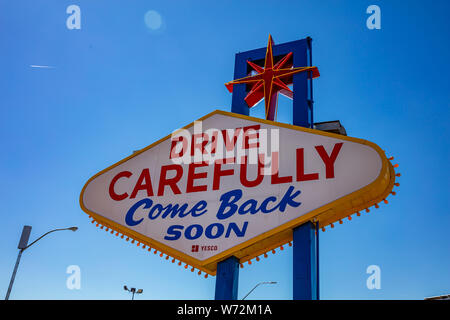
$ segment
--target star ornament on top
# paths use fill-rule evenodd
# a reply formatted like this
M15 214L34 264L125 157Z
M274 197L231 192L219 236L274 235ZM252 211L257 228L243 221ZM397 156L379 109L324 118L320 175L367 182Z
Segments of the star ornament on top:
M320 76L318 68L314 66L310 67L293 67L292 62L292 52L289 53L275 64L272 49L274 43L270 34L266 52L264 68L250 61L246 61L256 73L256 74L233 80L225 84L229 92L233 92L233 86L236 84L248 84L252 85L250 90L245 98L246 102L250 109L264 99L265 103L265 109L266 119L274 121L276 119L277 107L277 102L278 92L292 99L293 97L293 91L287 86L293 84L293 75L299 73L309 71L313 79Z

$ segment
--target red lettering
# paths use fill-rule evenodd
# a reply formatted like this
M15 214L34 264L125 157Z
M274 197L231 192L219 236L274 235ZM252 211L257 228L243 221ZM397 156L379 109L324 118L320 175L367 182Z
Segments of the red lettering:
M128 196L127 192L119 195L115 192L114 188L115 184L119 179L124 177L128 178L131 177L132 173L128 171L123 171L116 175L111 181L109 188L109 194L112 199L116 201L120 201L126 199Z
M216 160L215 163L224 164L232 164L236 162L236 157L231 157L227 158L224 158ZM243 158L242 156L241 159Z
M244 140L243 145L244 149L257 148L259 148L259 134L258 130L260 129L260 125L252 125L254 126L250 126L244 127ZM251 139L256 139L256 142L249 143L250 138Z
M187 149L188 147L188 142L187 138L183 136L181 136L173 138L171 145L171 150L170 154L169 159L182 157ZM181 141L182 143L182 147L179 153L176 153L175 150L177 143Z
M225 145L227 151L232 151L234 148L236 144L237 140L238 137L242 128L238 128L234 129L226 129L222 130L222 134ZM234 132L234 134L232 138L230 139L228 136L228 132L229 130L233 130Z
M192 136L191 151L191 155L194 156L196 150L200 150L200 155L207 153L205 149L205 147L208 143L209 138L207 134L205 133L202 133L198 134L193 134ZM199 143L199 138L201 138Z
M211 148L210 153L211 155L216 153L217 143L218 139L219 131L214 131L212 136L211 139Z
M220 187L220 178L224 176L229 176L234 174L234 170L232 169L225 170L221 170L221 161L217 161L214 165L214 169L213 186L213 190L218 190ZM228 160L226 159L225 159L226 161Z
M315 146L315 150L316 149L325 165L326 169L326 178L328 179L333 178L335 177L334 172L334 164L343 144L344 143L336 143L333 148L331 155L329 156L326 151L322 145L318 146Z
M319 178L319 174L317 173L313 173L305 174L304 171L304 148L300 148L296 150L296 161L297 159L296 167L297 181L303 181L318 180Z
M146 190L149 197L154 195L153 192L150 175L149 170L150 169L147 168L143 169L140 176L130 197L130 199L132 199L136 197L137 193L141 190Z
M207 186L206 185L194 186L194 180L199 179L206 178L207 176L207 172L205 172L195 173L195 169L199 167L209 166L207 165L209 164L202 162L204 163L195 164L197 163L191 163L189 166L187 180L187 186L186 191L187 193L196 192L206 191L207 190Z
M288 183L292 182L292 176L279 177L278 172L279 174L279 153L277 152L272 152L272 167L271 184L275 184Z
M158 189L158 196L162 196L164 193L164 188L165 186L169 186L172 190L174 194L181 194L181 192L179 188L176 184L181 178L183 174L183 167L180 165L175 164L171 165L162 166L161 171ZM167 178L166 176L168 171L169 171L175 169L176 173L175 177L171 178Z
M258 161L257 177L253 181L249 181L247 178L247 165L248 167L247 160L247 156L245 156L244 161L241 163L240 168L240 180L242 185L246 187L254 187L258 185L262 182L264 177L263 173L264 163L264 156L263 154L259 156L262 157L262 160Z

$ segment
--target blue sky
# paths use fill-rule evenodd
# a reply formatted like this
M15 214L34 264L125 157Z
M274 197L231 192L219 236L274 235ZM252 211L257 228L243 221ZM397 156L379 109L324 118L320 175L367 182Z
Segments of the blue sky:
M320 234L320 289L322 299L416 299L450 293L449 172L449 43L448 1L277 1L97 1L67 0L14 1L0 0L0 109L0 137L2 153L0 160L0 292L6 291L17 254L17 245L23 225L33 225L31 240L56 227L79 226L78 232L61 232L50 235L24 253L11 297L15 299L129 299L122 285L144 288L144 299L213 299L215 278L204 279L93 226L79 207L78 199L82 186L92 175L162 137L216 109L230 111L231 97L223 84L232 79L235 53L265 46L269 32L278 43L313 37L313 61L322 74L314 83L315 122L340 119L350 136L366 139L376 143L394 157L402 175L397 196L378 210ZM278 281L277 285L260 286L250 297L256 299L292 299L292 250L287 250L240 270L239 297L243 296L259 281ZM369 290L366 286L366 267L377 264L381 269L381 290ZM66 267L77 264L81 269L81 290L66 289ZM68 30L66 9L71 3L81 7L81 30ZM381 7L381 30L368 30L366 9L371 3ZM144 21L145 12L155 10L163 17L160 30L149 30ZM288 122L290 111L287 104L281 104L279 120ZM54 68L33 68L29 65L48 65Z

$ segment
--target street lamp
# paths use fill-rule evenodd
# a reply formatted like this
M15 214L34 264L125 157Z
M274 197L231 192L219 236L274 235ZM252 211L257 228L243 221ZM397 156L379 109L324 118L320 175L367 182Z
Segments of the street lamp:
M132 300L134 300L134 295L137 294L141 294L143 293L143 289L138 289L134 288L128 289L126 285L124 285L124 290L128 291L132 293Z
M277 282L273 281L269 282L261 282L257 284L254 288L247 293L247 295L246 295L241 299L243 300L260 285L265 284L277 284Z
M74 227L55 229L48 232L44 234L31 243L29 245L28 242L32 227L30 226L24 226L23 229L21 237L19 242L18 249L20 249L16 262L10 282L5 299L5 300L9 300L9 298L15 278L22 253L28 248L47 235L53 232L58 231L69 230L75 232L78 228L79 227Z

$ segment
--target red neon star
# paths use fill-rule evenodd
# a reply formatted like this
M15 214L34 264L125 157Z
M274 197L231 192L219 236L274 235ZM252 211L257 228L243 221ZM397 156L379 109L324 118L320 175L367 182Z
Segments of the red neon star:
M319 77L320 75L317 67L301 67L293 68L290 59L293 53L291 52L274 65L272 47L274 44L271 35L269 35L264 67L259 66L249 61L246 62L258 73L256 74L231 81L225 84L228 90L232 93L234 84L253 84L252 88L245 98L246 103L250 108L256 105L264 98L265 102L266 119L274 121L276 117L278 92L292 99L293 93L288 86L292 83L294 74L311 70L313 79Z

